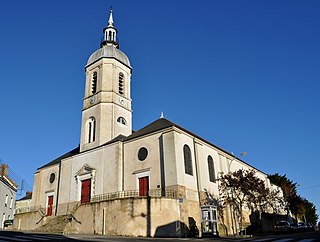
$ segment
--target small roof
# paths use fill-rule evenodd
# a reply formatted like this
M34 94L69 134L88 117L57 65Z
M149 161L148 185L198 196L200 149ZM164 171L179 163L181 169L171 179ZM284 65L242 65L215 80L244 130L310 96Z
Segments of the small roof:
M32 192L27 192L26 195L18 200L19 201L25 200L32 199Z
M125 138L124 142L125 141L139 137L147 134L151 133L167 128L174 126L180 127L179 126L168 120L164 118L161 118L153 122L148 125L137 131Z
M94 52L88 59L86 67L103 58L113 58L119 61L130 68L131 68L129 58L120 50L113 45L104 45L104 46Z

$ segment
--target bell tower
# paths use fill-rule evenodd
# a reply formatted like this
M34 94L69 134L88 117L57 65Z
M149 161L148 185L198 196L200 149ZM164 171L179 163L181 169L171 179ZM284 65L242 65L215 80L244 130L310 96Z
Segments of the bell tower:
M119 49L119 45L117 37L117 30L114 25L112 8L110 11L109 20L103 31L103 36L100 47L102 47L94 52L89 58L85 68L86 78L85 92L82 113L81 135L80 146L80 152L100 146L120 135L129 136L132 132L132 116L130 86L132 69L128 57Z

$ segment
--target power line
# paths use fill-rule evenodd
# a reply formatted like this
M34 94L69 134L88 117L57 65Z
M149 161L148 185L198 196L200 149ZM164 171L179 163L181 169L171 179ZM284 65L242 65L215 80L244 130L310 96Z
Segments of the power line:
M7 170L8 174L8 177L13 180L17 185L18 183L18 189L22 194L22 191L26 191L32 189L32 187L27 183L25 179L16 173L15 173L9 166ZM1 164L5 164L6 162L2 159L0 157L0 162Z
M320 183L319 185L315 185L307 187L297 188L299 190L312 189L310 188L320 187Z

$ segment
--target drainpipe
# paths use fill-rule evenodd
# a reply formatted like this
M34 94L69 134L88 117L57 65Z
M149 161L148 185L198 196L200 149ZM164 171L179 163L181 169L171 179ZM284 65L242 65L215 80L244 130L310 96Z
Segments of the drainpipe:
M121 154L122 158L121 156L122 159L122 182L121 187L123 192L124 190L124 143L123 141L119 141L121 142L121 147L122 151L121 149L122 155Z
M163 137L163 133L159 138L159 144L160 160L160 171L161 187L161 196L164 197L165 197L165 189L166 191L165 185L166 187L165 180L165 174L164 157L164 152Z
M57 191L56 196L56 203L55 216L57 216L58 206L59 197L60 185L60 181L61 169L61 165L62 161L60 160L59 164L58 177Z
M200 189L201 189L200 187L198 167L198 157L197 153L198 155L196 148L196 142L194 137L193 140L194 154L195 160L196 176L197 188L199 204L199 210L201 207L201 200ZM199 235L201 238L202 234L202 229L201 229L199 231ZM201 227L201 225L200 223L200 229ZM200 221L201 223L201 220Z

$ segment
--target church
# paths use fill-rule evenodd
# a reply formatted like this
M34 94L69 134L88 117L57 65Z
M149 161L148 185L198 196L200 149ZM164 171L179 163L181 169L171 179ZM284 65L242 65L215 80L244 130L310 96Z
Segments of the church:
M132 131L131 86L132 67L127 55L120 50L117 39L118 31L114 23L111 9L109 19L103 31L104 36L100 48L90 56L85 67L86 81L82 112L80 145L41 167L35 172L31 204L27 211L15 214L15 229L32 230L46 227L52 232L59 223L59 232L70 233L120 235L131 236L152 236L185 237L193 233L196 227L202 233L209 233L216 235L223 232L217 210L217 202L219 198L219 174L242 169L254 169L258 177L265 181L268 187L272 186L266 174L256 169L239 158L175 123L162 117L136 131ZM232 213L227 208L225 212L226 220L224 225L229 234L235 233L235 225L232 221Z

